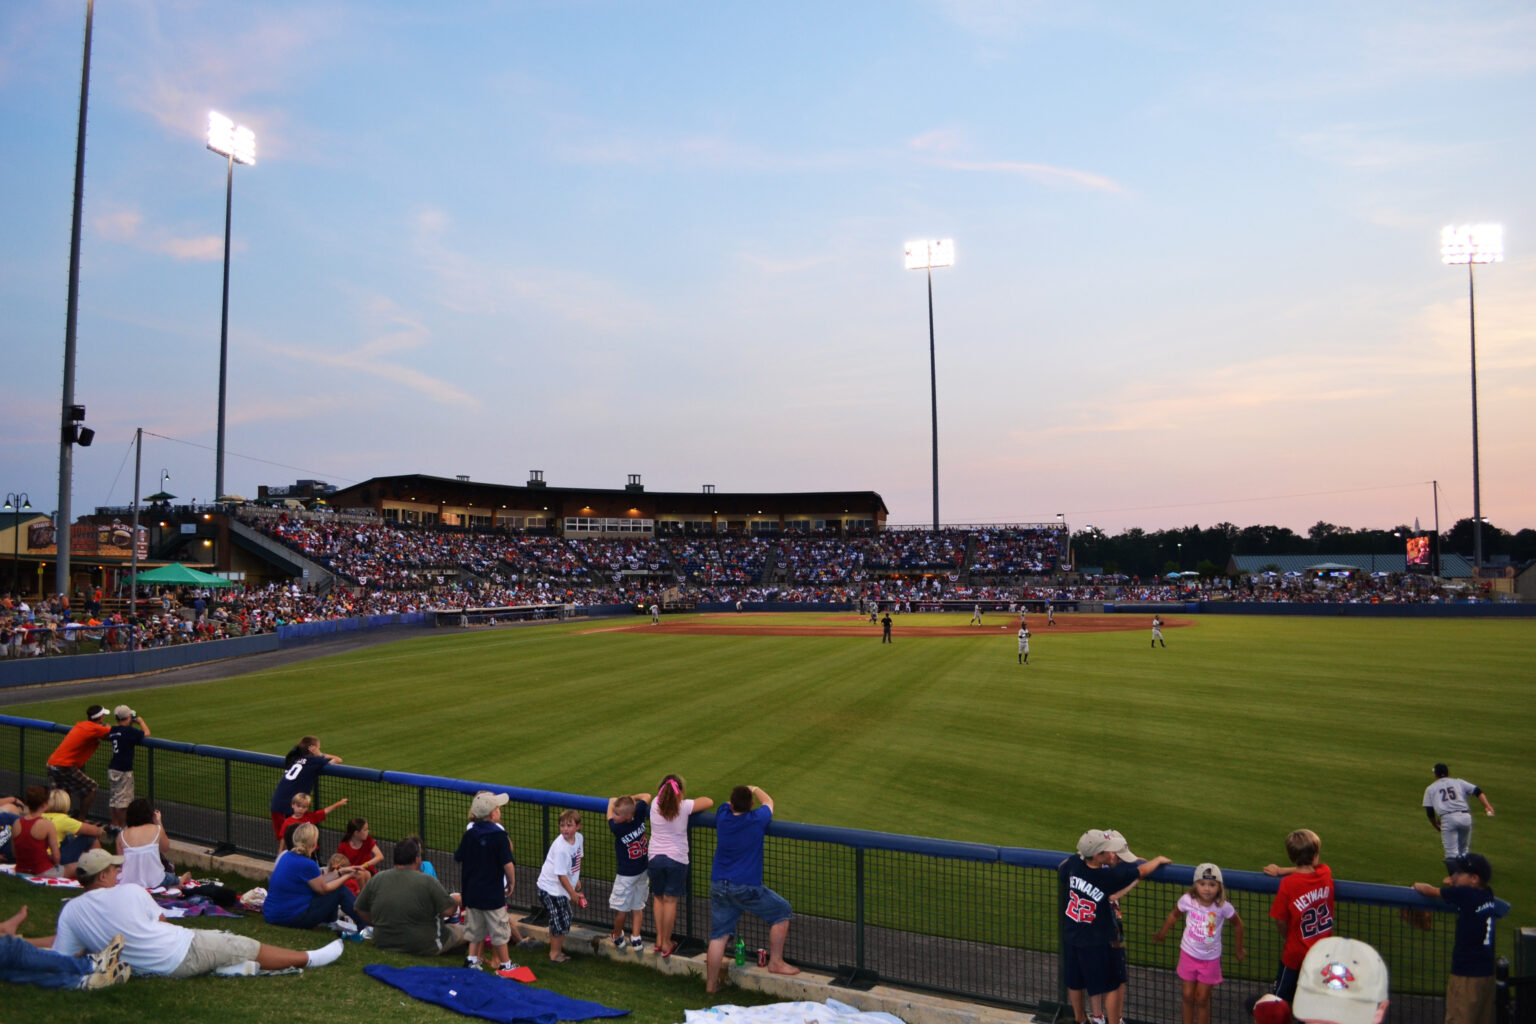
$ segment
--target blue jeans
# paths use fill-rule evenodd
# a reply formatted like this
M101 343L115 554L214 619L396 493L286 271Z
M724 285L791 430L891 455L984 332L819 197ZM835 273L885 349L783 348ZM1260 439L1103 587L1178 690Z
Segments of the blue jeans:
M78 987L83 978L94 972L93 960L88 956L70 957L35 947L23 939L10 935L0 935L0 981L57 989L70 989Z
M355 920L354 906L356 898L344 884L330 893L314 895L307 909L296 917L281 921L269 921L269 923L285 927L307 929L336 920L338 910Z
M771 889L761 885L751 886L718 880L711 883L711 940L718 939L733 934L742 912L751 912L771 926L792 918L791 905Z

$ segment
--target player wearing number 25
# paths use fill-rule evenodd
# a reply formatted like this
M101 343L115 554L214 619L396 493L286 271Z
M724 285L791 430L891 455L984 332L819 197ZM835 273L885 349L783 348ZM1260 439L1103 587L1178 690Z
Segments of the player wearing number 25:
M1165 856L1143 861L1128 849L1126 840L1116 831L1094 830L1083 833L1078 842L1076 854L1064 860L1058 869L1065 895L1062 937L1066 984L1076 1024L1084 1024L1086 1017L1085 995L1092 1001L1095 1021L1119 1021L1120 967L1111 944L1118 939L1112 899L1169 861Z
M1267 865L1264 870L1269 876L1284 876L1269 911L1284 939L1280 966L1272 989L1273 993L1288 1003L1293 1001L1301 968L1309 948L1317 941L1331 934L1334 926L1334 885L1329 866L1319 862L1321 841L1317 834L1306 828L1290 832L1285 841L1285 848L1294 867L1281 868L1274 864Z

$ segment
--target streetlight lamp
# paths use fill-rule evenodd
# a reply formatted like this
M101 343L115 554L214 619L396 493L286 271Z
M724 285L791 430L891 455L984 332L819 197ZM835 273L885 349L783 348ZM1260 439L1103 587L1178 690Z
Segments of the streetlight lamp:
M1473 460L1473 508L1474 576L1482 564L1482 519L1480 509L1480 484L1476 366L1474 265L1503 261L1503 228L1496 224L1446 226L1441 233L1442 263L1449 265L1464 264L1468 266Z
M207 148L227 158L227 178L220 350L219 369L215 501L225 493L224 484L227 360L227 338L233 167L235 163L255 165L255 136L252 130L243 126L236 126L232 120L216 112L210 111L208 121Z
M909 270L923 269L927 272L928 316L930 335L930 372L932 415L932 452L933 532L939 532L938 434L937 426L936 371L932 282L931 269L954 266L954 243L953 239L909 241L905 247L905 268Z
M25 493L8 492L6 496L4 510L12 512L13 552L13 568L11 590L13 594L17 592L19 577L19 532L20 520L19 511L31 509L29 495Z

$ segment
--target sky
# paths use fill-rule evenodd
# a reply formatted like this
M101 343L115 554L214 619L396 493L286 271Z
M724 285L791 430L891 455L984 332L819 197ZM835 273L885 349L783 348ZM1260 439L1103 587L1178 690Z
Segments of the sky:
M1442 527L1473 513L1468 272L1440 264L1439 231L1445 224L1503 223L1507 259L1475 271L1482 514L1505 530L1536 526L1536 189L1536 10L1528 2L1048 3L1025 0L727 3L100 0L95 9L81 246L76 391L97 439L74 454L73 511L132 501L134 428L145 429L142 490L213 499L226 162L203 146L209 110L255 131L258 163L233 170L226 492L314 477L342 485L380 475L422 473L520 485L535 468L553 485L620 488L636 472L650 491L878 490L897 524L932 520L932 453L927 290L923 272L902 269L908 239L954 238L956 265L932 273L941 519L947 523L1055 521L1110 530L1235 522L1375 528L1435 519L1435 480ZM56 509L71 210L85 3L31 0L0 5L0 328L4 341L0 486Z

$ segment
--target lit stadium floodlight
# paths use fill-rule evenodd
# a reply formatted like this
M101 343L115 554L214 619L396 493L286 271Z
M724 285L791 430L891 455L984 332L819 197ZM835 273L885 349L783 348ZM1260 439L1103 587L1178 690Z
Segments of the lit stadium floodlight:
M248 127L237 126L230 118L210 110L208 119L207 148L236 162L245 165L254 165L256 161L255 133Z
M1442 263L1449 265L1496 263L1503 261L1503 227L1497 224L1447 226L1442 229L1441 236Z
M1475 326L1475 296L1473 272L1474 265L1501 262L1503 258L1503 227L1497 224L1467 224L1459 226L1446 226L1441 233L1441 251L1443 264L1468 266L1473 462L1473 508L1474 577L1482 565L1482 518L1481 514Z
M236 126L231 118L210 110L208 120L207 148L227 158L226 206L218 393L216 450L216 480L213 494L216 500L226 494L224 475L225 445L229 279L233 167L237 163L254 166L256 160L254 131L243 126Z
M922 269L927 273L930 340L930 375L932 414L932 480L933 502L933 532L939 532L938 438L937 425L936 372L932 282L931 269L954 266L954 239L938 240L922 240L907 242L905 248L905 268L909 270Z

